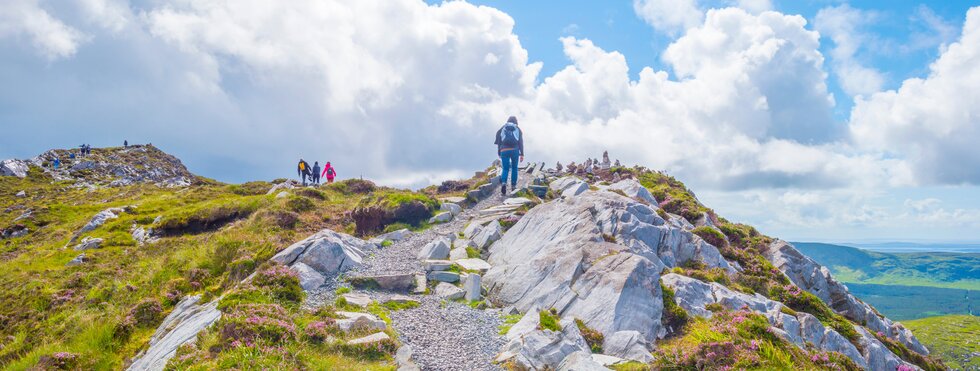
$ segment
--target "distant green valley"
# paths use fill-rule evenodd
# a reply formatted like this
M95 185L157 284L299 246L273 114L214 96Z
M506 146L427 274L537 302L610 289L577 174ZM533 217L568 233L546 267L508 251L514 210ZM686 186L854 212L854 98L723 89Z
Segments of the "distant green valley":
M883 253L863 250L846 246L818 243L800 243L793 243L800 251L829 268L839 281L849 283L889 285L922 286L974 290L980 290L980 254L939 252L933 253Z
M980 343L980 317L967 315L949 315L902 322L934 353L939 355L950 368L957 369L964 369L975 370L980 369Z
M853 294L872 305L887 316L902 321L949 314L975 314L980 308L980 254L964 253L883 253L864 250L852 247L829 244L796 242L795 246L803 253L830 269L836 279L847 284Z

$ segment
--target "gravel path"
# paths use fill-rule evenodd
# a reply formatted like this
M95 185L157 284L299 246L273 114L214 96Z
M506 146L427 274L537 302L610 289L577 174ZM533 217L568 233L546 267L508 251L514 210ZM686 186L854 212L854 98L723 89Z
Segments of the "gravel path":
M422 370L501 370L491 362L506 341L503 336L498 335L499 327L503 322L498 310L478 310L461 303L448 302L443 305L438 298L431 295L420 297L422 304L417 308L398 311L391 314L393 326L400 336L399 340L413 348L413 358Z
M501 370L491 362L506 341L498 332L503 321L497 309L480 310L455 302L444 302L433 295L411 295L422 303L416 308L391 312L392 326L399 335L399 340L413 349L413 360L424 370ZM413 233L408 237L367 257L361 266L355 268L332 280L308 294L305 306L313 308L334 302L336 288L349 285L343 282L343 277L389 274L420 273L425 271L416 256L422 247L439 236L458 233L484 209L502 204L504 197L497 192L465 209L451 222L440 224L419 233ZM391 293L356 290L370 296L376 301L383 301ZM521 171L518 188L527 186L532 176Z

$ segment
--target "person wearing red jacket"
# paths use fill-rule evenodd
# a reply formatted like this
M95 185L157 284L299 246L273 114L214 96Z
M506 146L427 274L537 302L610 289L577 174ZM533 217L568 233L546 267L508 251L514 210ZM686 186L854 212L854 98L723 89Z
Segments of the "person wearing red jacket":
M325 177L327 179L327 183L333 183L336 173L330 162L326 162L324 169L322 172L321 176Z

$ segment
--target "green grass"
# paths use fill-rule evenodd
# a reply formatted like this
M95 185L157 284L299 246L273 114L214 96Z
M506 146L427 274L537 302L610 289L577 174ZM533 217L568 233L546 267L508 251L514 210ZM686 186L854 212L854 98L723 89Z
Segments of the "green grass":
M541 310L539 313L539 321L538 328L544 330L561 331L560 320L557 315L554 311L554 309L549 310Z
M0 319L0 369L28 369L57 351L76 355L77 369L118 369L144 346L158 323L184 295L203 294L206 300L226 294L221 305L225 310L245 303L276 304L296 298L300 291L284 289L271 296L253 290L235 289L235 285L279 250L323 228L351 232L354 227L343 216L356 207L362 198L380 196L396 201L428 196L409 196L411 192L372 188L365 193L334 187L324 187L281 199L264 194L272 185L263 181L231 186L201 178L192 187L162 188L146 184L90 190L70 187L72 182L54 182L35 167L26 178L0 177L0 210L9 208L14 211L0 214L0 227L8 227L25 210L32 210L32 217L15 222L31 230L27 236L0 241ZM134 206L118 217L79 237L105 238L102 248L86 251L87 262L77 267L64 266L79 253L64 247L70 238L94 215L108 207ZM302 345L304 367L357 361L332 348L332 354L320 354ZM146 317L153 323L133 325L126 319L139 304L148 301L159 303L163 312ZM133 224L166 232L157 243L138 246L129 233ZM386 360L378 364L367 362L365 369L384 369ZM30 194L28 198L12 197L21 189ZM235 357L247 357L248 349L240 349ZM217 367L222 363L206 363L200 368ZM287 216L286 224L275 222Z
M512 326L521 320L522 316L521 314L514 314L512 315L506 315L504 318L504 322L500 325L498 334L504 335L509 331Z
M931 352L941 358L946 365L954 369L980 369L980 355L980 317L969 315L947 315L908 321L903 322Z

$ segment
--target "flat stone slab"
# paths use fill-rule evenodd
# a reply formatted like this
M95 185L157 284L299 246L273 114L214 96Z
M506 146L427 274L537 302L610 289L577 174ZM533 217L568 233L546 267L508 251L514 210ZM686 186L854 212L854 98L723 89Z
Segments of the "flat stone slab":
M435 281L452 283L460 281L460 277L458 273L451 272L445 271L434 271L429 273L427 278Z
M374 301L367 294L357 293L347 293L340 296L345 299L347 303L361 307L366 307Z
M386 300L385 299L385 304L390 302L402 304L408 303L410 302L419 303L419 300L413 298L405 295L394 295Z
M449 260L427 260L423 262L423 266L427 272L436 271L443 271L447 270L451 267L453 263Z
M370 329L384 330L387 327L385 322L370 314L357 312L337 312L337 314L346 318L335 321L337 325L342 331L348 332L357 330Z
M465 197L447 197L443 198L440 198L439 201L446 203L450 203L459 204L463 203L467 200L466 199Z
M389 340L390 338L386 333L382 332L377 333L360 338L348 341L348 344L353 345L367 344L371 344Z
M488 271L492 266L484 260L477 258L468 258L455 261L455 263L465 270L472 271L478 271L482 273Z
M383 275L350 277L349 281L353 287L360 289L378 289L390 291L407 291L413 286L415 281L414 274L410 273L405 274Z
M532 203L533 201L527 198L523 197L512 197L514 198L509 198L505 200L504 200L503 204L506 205L514 205L521 206L523 205Z

